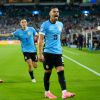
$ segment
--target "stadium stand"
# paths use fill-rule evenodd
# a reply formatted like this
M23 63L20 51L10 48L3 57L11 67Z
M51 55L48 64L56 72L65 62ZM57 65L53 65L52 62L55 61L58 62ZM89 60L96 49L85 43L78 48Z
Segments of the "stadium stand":
M84 29L85 30L90 28L95 29L96 29L96 27L100 25L100 6L98 5L88 6L70 5L65 6L67 5L61 6L60 5L56 6L60 9L61 16L60 14L60 19L64 24L64 31L63 33L66 39L66 45L68 45L70 41L70 44L77 44L76 37L77 39L77 34L84 33ZM30 26L34 26L36 29L38 31L42 22L48 18L48 12L51 6L52 5L47 6L41 5L29 5L25 6L13 5L8 5L4 6L0 6L0 11L2 12L2 16L0 16L0 34L3 34L10 33L16 30L16 29L20 27L19 22L22 18L26 18L29 22ZM97 41L100 45L100 35L94 35L95 41ZM86 16L82 14L82 10L83 12L84 10L88 10L90 14L87 16L86 14ZM32 15L32 11L34 10L39 11L39 16L38 14L34 15ZM16 38L10 37L7 38L5 37L1 38L0 39L14 39ZM85 41L84 39L84 43L85 45ZM86 36L84 34L82 35Z

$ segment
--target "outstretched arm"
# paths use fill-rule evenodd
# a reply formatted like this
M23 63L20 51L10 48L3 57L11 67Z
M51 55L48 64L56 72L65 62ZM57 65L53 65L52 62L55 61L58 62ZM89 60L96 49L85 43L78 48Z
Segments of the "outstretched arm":
M13 36L13 34L11 33L9 34L0 34L0 37L6 36L5 37Z

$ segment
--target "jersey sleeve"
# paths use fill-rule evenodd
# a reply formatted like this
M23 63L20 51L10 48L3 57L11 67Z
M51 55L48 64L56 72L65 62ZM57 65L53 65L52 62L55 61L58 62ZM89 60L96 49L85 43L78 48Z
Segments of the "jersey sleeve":
M63 23L61 23L62 29L64 29L64 27Z
M41 34L45 35L46 31L46 30L45 26L46 28L45 23L43 23L40 28L39 33L40 34Z
M64 26L62 22L61 23L61 29L62 27L61 32L65 31L64 30Z
M15 32L11 33L13 36L19 38L19 33L17 29Z
M37 31L32 27L34 37L36 34L37 36Z

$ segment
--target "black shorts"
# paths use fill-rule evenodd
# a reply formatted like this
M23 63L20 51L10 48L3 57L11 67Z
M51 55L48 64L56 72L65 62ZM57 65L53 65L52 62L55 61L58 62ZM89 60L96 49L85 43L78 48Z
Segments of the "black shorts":
M45 70L51 70L53 67L64 66L64 62L63 59L62 54L54 54L48 53L44 53L44 61L43 65Z
M32 52L23 52L24 58L26 62L28 59L32 59L33 62L37 62L37 53L35 52L30 53Z

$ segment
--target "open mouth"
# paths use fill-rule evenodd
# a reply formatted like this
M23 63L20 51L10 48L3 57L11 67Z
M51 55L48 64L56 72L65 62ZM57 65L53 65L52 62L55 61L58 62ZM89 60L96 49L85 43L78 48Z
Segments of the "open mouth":
M60 16L56 15L53 17L57 18Z

